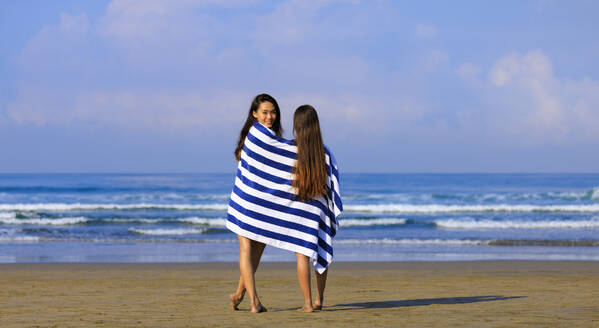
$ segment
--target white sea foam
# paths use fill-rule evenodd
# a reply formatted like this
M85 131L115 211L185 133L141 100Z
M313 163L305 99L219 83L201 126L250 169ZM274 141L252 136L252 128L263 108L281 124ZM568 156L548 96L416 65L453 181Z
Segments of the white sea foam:
M11 243L18 242L16 243L23 242L37 242L41 239L39 237L31 236L0 236L0 243Z
M432 194L422 193L413 194L409 193L394 193L390 194L384 193L373 193L369 194L349 194L343 195L343 200L352 201L358 200L377 201L383 201L385 200L390 201L390 200L402 202L421 201L430 201L432 198Z
M206 218L194 217L191 217L187 218L183 218L176 220L179 221L184 222L201 225L205 225L213 227L225 227L226 223L226 220L221 218Z
M221 200L228 200L230 194L204 194L200 193L196 194L163 193L158 193L142 194L134 193L136 194L127 194L105 195L101 196L105 202L107 198L112 201L120 201L131 202L135 201L140 202L167 201L171 201L176 200L183 202L191 200L214 200L212 201Z
M21 230L19 229L0 229L0 243L10 243L31 242L35 242L39 241L39 237L33 236L16 235L16 234L21 232Z
M401 204L381 204L379 205L345 205L344 210L351 212L366 212L389 213L441 213L464 212L556 212L599 212L599 204L579 205L509 205L505 204L491 205L445 205L435 204L423 205Z
M569 191L530 192L516 193L500 193L496 192L480 193L470 193L464 192L448 193L444 192L426 193L405 193L387 194L383 193L365 194L347 194L343 196L343 199L350 202L357 201L369 201L383 203L383 202L403 204L430 202L434 199L441 199L458 200L477 203L479 202L490 203L531 200L589 200L599 200L599 186L592 189Z
M87 210L107 210L152 209L163 209L186 210L216 210L223 211L227 209L227 204L158 204L150 203L128 204L105 204L59 203L37 203L35 204L0 204L0 210L5 211L38 211L42 210L51 211Z
M574 229L599 228L599 219L595 217L587 220L550 220L528 221L500 220L502 221L488 220L476 220L471 218L457 219L448 219L434 220L435 224L439 227L451 229Z
M24 219L8 218L0 218L0 224L21 225L28 225L26 224L35 225L70 225L87 222L90 219L83 217L65 217L61 218L28 218Z
M442 239L390 239L384 238L382 239L345 239L335 240L333 244L372 244L395 245L451 245L458 246L465 245L463 246L474 245L486 245L491 241L485 240L471 240L449 239L448 240Z
M179 222L195 224L200 225L205 225L215 227L224 227L226 223L226 220L221 218L214 218L192 217L188 217L186 218L119 218L103 219L99 219L99 221L107 222L128 223L136 223L153 224L163 222Z
M99 218L74 217L52 218L32 218L16 219L15 215L5 215L0 217L0 224L21 225L25 224L40 225L69 225L94 221L104 222L127 223L134 223L153 224L163 222L180 222L201 225L205 225L213 227L224 227L226 223L226 220L221 218L203 218L199 217L177 218ZM9 214L15 214L13 213L6 213Z
M111 218L109 219L98 219L98 221L105 222L127 223L138 223L153 224L158 223L164 221L163 219L143 218Z
M344 227L359 226L377 226L400 225L404 225L407 220L402 218L379 218L377 219L340 219L339 222L340 226Z
M158 238L145 237L143 238L99 238L77 237L63 237L59 238L53 237L41 237L19 236L15 236L14 240L22 240L27 241L29 240L43 242L78 242L101 243L142 243L146 244L159 243L199 243L197 244L214 243L218 244L222 243L227 244L238 243L237 239L210 239L188 238L175 237L171 238L166 237ZM13 239L7 238L4 238L8 243ZM2 240L2 236L0 236L0 243Z
M12 219L16 218L16 213L12 212L0 212L0 220L7 219Z
M183 229L142 229L130 228L129 231L134 233L146 235L181 235L196 234L200 234L205 233L206 229L199 228Z
M453 205L431 204L424 205L402 204L387 204L353 205L344 205L344 209L349 212L403 213L440 213L463 212L599 212L599 204L573 205L511 205L507 204L487 205ZM73 203L69 204L65 203L39 203L35 204L0 204L0 211L58 211L83 210L120 210L143 209L204 210L227 211L227 204L158 204L150 203L128 204L91 204ZM6 214L5 212L2 215L15 215L12 213Z
M580 192L576 192L570 191L572 192L550 192L546 194L549 198L560 199L572 200L583 199L588 196L588 192L584 191Z

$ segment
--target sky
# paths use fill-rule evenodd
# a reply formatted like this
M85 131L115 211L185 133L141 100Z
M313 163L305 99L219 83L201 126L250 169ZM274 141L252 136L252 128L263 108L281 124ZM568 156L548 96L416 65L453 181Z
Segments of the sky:
M253 96L269 92L280 104L285 137L292 138L292 116L296 107L309 103L317 109L325 142L336 156L341 172L471 173L492 172L599 172L599 2L590 0L423 1L295 0L286 1L212 0L98 0L0 1L0 173L58 172L235 172L233 150Z

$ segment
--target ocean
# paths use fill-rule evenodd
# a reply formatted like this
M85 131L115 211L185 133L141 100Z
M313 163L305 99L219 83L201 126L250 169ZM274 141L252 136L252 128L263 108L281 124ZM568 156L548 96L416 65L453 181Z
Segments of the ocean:
M336 261L446 261L469 260L582 260L599 261L599 174L342 174L340 180L344 211L340 218L340 229L333 241ZM227 174L0 174L0 263L51 262L167 262L238 261L238 245L236 236L224 227L228 200L234 181L234 172ZM295 256L287 251L267 246L263 261L295 261Z

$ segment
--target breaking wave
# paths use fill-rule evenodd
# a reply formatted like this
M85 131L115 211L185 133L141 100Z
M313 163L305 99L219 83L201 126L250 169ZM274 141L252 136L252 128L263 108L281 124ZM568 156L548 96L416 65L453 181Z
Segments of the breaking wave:
M341 227L362 226L379 226L398 225L402 225L406 224L407 220L402 218L379 218L377 219L339 219L339 223Z
M457 239L385 239L343 239L335 241L335 244L362 245L366 244L381 245L396 245L415 246L424 245L447 246L534 246L557 247L599 247L599 240L511 240L503 239L495 240Z
M182 228L176 229L143 229L131 228L127 230L135 234L149 235L163 236L170 235L183 235L196 234L200 234L204 233L207 229L201 228L196 228L186 229Z
M71 225L83 223L90 221L90 219L83 217L74 217L52 218L33 218L19 219L12 217L14 218L0 218L0 224L19 225L58 225Z
M5 211L59 211L82 210L122 210L145 209L197 210L214 210L223 211L227 209L227 204L157 204L151 203L129 204L90 204L74 203L70 204L64 203L38 203L34 204L0 204L0 210Z
M376 244L399 245L468 245L486 245L491 241L479 240L442 239L392 239L385 238L381 239L343 239L334 241L335 244Z
M599 204L579 205L509 205L505 204L491 205L445 205L435 204L423 205L401 204L378 204L374 205L347 205L343 208L349 212L364 212L387 213L452 213L469 212L473 213L480 212L599 212Z
M578 229L599 228L599 217L594 217L587 220L550 220L528 221L502 220L503 221L493 220L476 220L471 218L459 219L442 219L433 221L438 227L452 229Z

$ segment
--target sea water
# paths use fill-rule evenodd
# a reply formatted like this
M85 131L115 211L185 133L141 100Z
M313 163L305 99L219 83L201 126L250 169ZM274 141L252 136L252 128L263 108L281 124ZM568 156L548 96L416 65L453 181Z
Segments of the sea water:
M545 260L599 260L599 174L341 174L340 182L344 211L339 219L340 229L333 241L335 261L430 261L516 259ZM165 262L236 261L238 257L237 237L225 228L226 208L235 177L231 174L0 174L0 263L30 262ZM268 246L262 259L266 261L295 261L295 255Z

